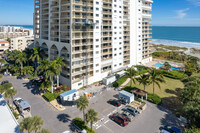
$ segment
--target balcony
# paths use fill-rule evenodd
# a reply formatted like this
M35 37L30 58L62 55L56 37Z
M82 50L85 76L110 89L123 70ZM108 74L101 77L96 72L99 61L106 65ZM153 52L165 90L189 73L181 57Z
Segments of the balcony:
M143 18L152 18L152 13L147 12L143 12L142 15Z
M151 11L152 9L152 5L147 4L143 4L142 7L142 9Z

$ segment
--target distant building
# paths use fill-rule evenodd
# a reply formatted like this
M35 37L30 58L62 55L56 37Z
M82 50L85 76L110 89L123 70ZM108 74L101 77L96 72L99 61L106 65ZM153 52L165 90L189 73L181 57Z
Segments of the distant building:
M19 125L13 114L7 104L2 95L0 93L0 132L3 133L19 133Z
M7 51L5 50L9 49L9 42L7 41L1 41L0 39L0 56L3 55L4 51Z
M14 38L18 37L27 36L33 36L33 30L29 29L24 29L20 27L16 27L4 26L0 26L0 39Z
M21 51L33 44L34 40L34 36L25 36L23 37L11 38L10 50L12 51L13 50L20 50Z

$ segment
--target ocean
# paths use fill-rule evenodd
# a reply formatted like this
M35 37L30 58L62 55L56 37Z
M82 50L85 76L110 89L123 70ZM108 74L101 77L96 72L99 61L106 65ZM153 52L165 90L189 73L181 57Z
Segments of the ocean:
M188 47L199 48L200 50L200 27L186 27L164 26L152 26L152 43L159 44L172 45L177 46ZM17 26L29 29L33 29L33 25L9 25L12 26Z
M188 47L199 48L200 50L200 27L177 27L159 26L152 26L152 43L159 44L172 45L177 46Z

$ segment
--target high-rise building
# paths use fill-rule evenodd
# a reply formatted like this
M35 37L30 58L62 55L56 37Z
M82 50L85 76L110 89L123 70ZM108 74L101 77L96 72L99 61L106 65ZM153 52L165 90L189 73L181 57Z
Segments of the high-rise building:
M65 60L66 66L63 67L60 78L61 84L66 84L73 89L77 89L92 83L98 81L112 73L122 70L133 65L146 63L152 60L150 47L149 43L151 36L150 28L152 4L153 0L35 0L34 24L35 46L43 48L45 52L44 57L53 60L58 56L63 56Z

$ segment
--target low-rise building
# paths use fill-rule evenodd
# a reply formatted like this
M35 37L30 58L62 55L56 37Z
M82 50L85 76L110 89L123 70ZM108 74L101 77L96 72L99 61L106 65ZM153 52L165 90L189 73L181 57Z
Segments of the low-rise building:
M11 43L10 48L11 52L13 50L18 50L22 51L23 50L31 45L33 45L34 39L34 37L32 36L27 36L23 37L11 38Z
M5 50L6 51L8 48L9 50L9 42L7 41L2 40L2 42L0 39L0 56L2 56Z

